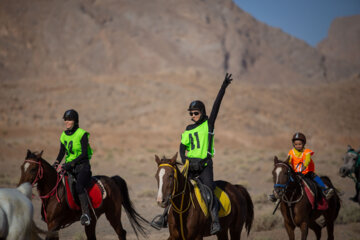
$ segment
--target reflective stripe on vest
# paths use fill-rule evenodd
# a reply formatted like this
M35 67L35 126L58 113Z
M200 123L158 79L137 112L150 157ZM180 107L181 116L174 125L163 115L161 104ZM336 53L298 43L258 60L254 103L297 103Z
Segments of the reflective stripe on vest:
M306 155L310 154L311 156L315 153L313 151L309 149L305 149L298 158L296 155L294 149L291 149L288 154L290 156L291 156L290 164L296 173L297 172L301 172L301 168L303 167L305 161ZM309 172L313 172L315 171L315 167L312 159L311 158L309 164L307 167L304 171L302 171L303 174L307 174Z

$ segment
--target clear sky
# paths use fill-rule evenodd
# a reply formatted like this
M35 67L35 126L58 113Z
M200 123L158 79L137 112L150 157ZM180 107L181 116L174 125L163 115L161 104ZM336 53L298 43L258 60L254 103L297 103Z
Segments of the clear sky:
M326 37L332 20L338 17L360 14L360 0L233 0L239 7L250 14L258 20L272 26L277 27L290 34L300 39L304 40L310 45L315 46Z

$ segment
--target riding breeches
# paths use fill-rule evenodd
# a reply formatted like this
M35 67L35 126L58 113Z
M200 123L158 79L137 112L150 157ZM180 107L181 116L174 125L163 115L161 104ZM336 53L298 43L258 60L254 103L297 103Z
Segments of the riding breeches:
M92 176L90 165L87 163L83 163L78 165L75 167L76 176L75 177L77 181L76 184L76 188L77 194L79 194L84 193L86 188L87 188L91 181L91 174Z
M203 182L202 183L209 187L210 189L214 190L215 188L215 186L213 176L213 163L212 159L208 159L207 161L207 165L202 171L199 175L199 179Z

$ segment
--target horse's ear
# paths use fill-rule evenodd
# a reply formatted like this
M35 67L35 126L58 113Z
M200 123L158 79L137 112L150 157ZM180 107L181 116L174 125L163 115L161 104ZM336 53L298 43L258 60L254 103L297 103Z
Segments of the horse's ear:
M352 150L353 148L352 149L351 145L346 146L348 147L348 151Z
M290 155L288 155L286 161L284 162L289 163L290 159Z
M276 164L280 162L277 156L274 156L274 164Z
M178 153L177 153L170 159L170 163L173 165L177 164L176 163L176 161Z
M30 158L31 154L32 154L30 150L28 148L26 158L24 159L26 159Z
M160 159L156 154L155 156L155 160L158 165L160 165L161 160Z
M37 153L37 158L41 158L43 153L43 149L38 155Z

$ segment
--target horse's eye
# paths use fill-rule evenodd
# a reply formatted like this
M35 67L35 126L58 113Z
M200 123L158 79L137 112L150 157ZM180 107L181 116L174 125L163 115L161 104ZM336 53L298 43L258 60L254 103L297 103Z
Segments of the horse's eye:
M170 175L169 178L174 178L174 176L172 175Z
M33 167L30 171L31 173L35 173L37 170L34 168Z

